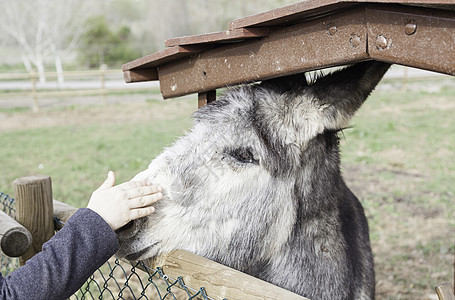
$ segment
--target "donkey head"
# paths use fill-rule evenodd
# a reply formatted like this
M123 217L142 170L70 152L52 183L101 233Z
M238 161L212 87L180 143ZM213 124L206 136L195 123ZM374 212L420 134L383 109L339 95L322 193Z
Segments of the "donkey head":
M318 192L316 182L323 181L327 188L330 184L327 174L339 172L338 146L336 132L348 126L350 118L361 105L385 73L390 65L377 62L364 62L349 67L308 83L303 74L274 79L230 89L218 100L198 110L194 115L194 126L188 133L154 159L146 170L138 174L133 180L145 180L163 187L164 199L156 204L156 213L130 224L118 232L120 244L119 256L132 260L143 259L176 249L184 249L212 259L246 272L274 259L293 236L302 216L298 208L303 206L307 211L315 211L323 204L316 201L312 194Z

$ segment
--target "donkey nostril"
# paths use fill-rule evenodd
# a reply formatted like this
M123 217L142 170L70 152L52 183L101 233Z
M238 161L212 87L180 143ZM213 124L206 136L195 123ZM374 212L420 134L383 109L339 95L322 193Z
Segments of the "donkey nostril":
M122 227L116 230L115 232L118 233L125 231L132 228L133 226L134 221L131 221Z

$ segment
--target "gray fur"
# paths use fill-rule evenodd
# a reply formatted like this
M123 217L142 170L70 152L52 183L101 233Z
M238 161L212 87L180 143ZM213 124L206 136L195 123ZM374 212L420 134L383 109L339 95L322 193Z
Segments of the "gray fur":
M152 161L148 169L138 174L134 179L143 179L162 186L166 197L157 204L157 213L136 222L118 232L121 248L117 255L133 260L143 259L176 249L185 249L257 277L312 299L373 299L375 285L372 253L370 248L367 221L361 204L345 184L341 175L337 132L347 126L351 118L388 69L388 64L377 62L363 62L308 83L302 74L265 81L259 84L244 85L230 90L218 100L198 110L194 115L195 121L192 130Z

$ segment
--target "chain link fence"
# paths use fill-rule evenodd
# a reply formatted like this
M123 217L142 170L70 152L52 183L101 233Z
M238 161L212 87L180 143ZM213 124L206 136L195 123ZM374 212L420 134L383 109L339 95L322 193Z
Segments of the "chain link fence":
M212 298L208 297L204 288L202 287L196 290L186 286L181 277L175 278L171 278L165 274L161 268L154 269L141 262L134 263L122 261L113 257L109 260L93 274L90 277L82 287L69 299L123 299L127 300L134 299L205 299L212 300ZM1 272L4 277L19 267L19 259L9 257L0 251ZM14 218L15 212L14 199L5 193L0 193L0 209ZM57 225L65 225L56 219Z

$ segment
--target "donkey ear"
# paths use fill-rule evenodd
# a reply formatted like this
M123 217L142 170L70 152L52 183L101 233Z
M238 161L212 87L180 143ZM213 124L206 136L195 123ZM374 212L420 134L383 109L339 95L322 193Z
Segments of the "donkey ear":
M337 130L348 126L351 118L360 107L384 75L389 68L391 64L374 61L368 61L359 63L317 79L316 82L309 87L309 92L315 99L316 104L322 116L323 126L327 129Z

